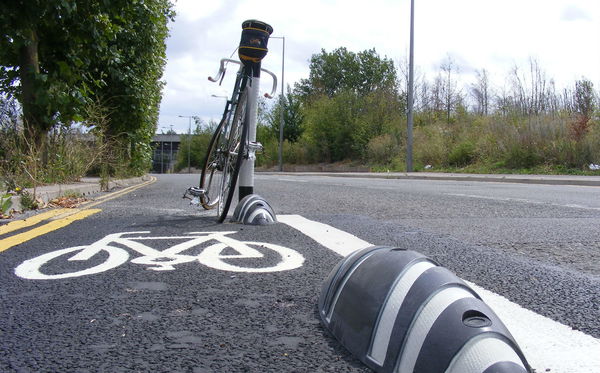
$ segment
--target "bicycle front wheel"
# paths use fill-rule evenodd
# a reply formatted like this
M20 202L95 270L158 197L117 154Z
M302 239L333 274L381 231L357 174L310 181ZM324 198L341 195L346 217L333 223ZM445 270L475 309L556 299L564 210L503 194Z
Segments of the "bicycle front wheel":
M235 111L232 123L228 133L226 150L224 156L222 175L222 182L220 192L220 199L218 205L218 222L221 223L226 219L235 192L235 188L246 146L247 130L247 125L245 118L248 95L248 90L244 88L239 98Z

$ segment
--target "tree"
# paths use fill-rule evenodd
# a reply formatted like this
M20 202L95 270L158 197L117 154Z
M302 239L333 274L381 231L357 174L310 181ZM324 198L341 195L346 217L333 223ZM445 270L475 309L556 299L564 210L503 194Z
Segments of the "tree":
M0 89L19 100L23 110L24 125L38 146L42 146L47 132L56 124L68 125L74 121L83 121L87 104L100 101L110 106L109 134L122 136L125 132L132 142L125 144L128 154L139 155L148 163L150 152L149 143L156 124L162 84L159 80L165 63L165 39L168 34L167 23L173 16L170 0L127 1L84 0L52 2L40 0L16 0L5 3L0 18Z
M309 78L303 80L295 86L295 92L300 101L295 104L301 108L304 132L303 139L317 154L317 158L323 161L335 161L364 158L370 140L385 133L395 133L400 125L398 118L402 113L404 102L399 96L396 68L390 59L379 57L374 48L357 53L351 52L341 46L330 53L323 50L311 58ZM293 106L293 101L288 100L289 104Z
M283 100L283 139L293 143L299 139L303 132L302 121L303 123L304 116L301 109L301 102L299 97L293 93L290 87L288 86L286 95L278 100L271 111L268 113L267 118L268 124L273 136L278 140L280 135L281 113L282 108L281 103Z
M174 16L170 0L146 0L142 2L126 0L111 0L109 14L115 39L108 41L108 48L113 51L115 56L97 60L89 66L97 79L101 79L106 83L95 92L111 109L110 118L109 136L116 138L129 155L129 167L134 174L144 172L149 166L151 159L151 150L149 144L156 129L162 92L164 83L160 80L166 63L166 46L165 41L168 36L167 22Z
M442 75L440 75L441 87L441 98L443 101L443 106L447 123L450 124L451 120L451 115L462 102L461 94L457 88L457 84L453 76L453 74L459 71L453 59L449 56L447 56L446 60L442 63L440 67Z
M481 69L483 70L477 71L477 79L476 83L471 84L470 88L470 92L472 97L475 101L475 110L477 114L482 115L489 115L490 90L490 86L489 81L488 74L486 69Z
M79 119L84 105L92 90L102 83L90 77L87 67L96 54L111 55L106 43L113 35L110 25L97 3L92 1L72 1L50 2L42 0L15 0L3 3L3 10L0 14L0 89L19 100L22 107L25 127L32 136L36 144L40 145L47 131L57 123L68 123L73 120Z
M578 141L582 140L584 136L588 131L594 110L595 110L595 94L592 82L586 79L582 79L575 82L575 89L573 95L573 108L575 113L575 117L570 124L571 137Z
M381 59L374 49L366 50L358 53L350 52L343 46L329 53L322 49L320 54L316 54L311 57L310 68L310 74L308 79L302 79L296 87L296 92L304 98L325 95L331 98L338 93L345 91L353 92L359 95L363 95L378 89L383 89L396 91L397 79L393 62L386 58Z
M584 78L575 82L575 90L573 100L574 101L573 105L575 112L583 117L587 121L591 118L596 106L595 99L595 95L593 86L592 82Z
M529 62L529 74L522 74L517 66L513 67L510 78L512 87L512 91L510 94L511 101L510 102L511 110L517 113L530 116L536 116L542 114L548 113L552 106L551 102L555 94L553 91L553 83L548 81L545 73L540 66L537 60L531 58Z

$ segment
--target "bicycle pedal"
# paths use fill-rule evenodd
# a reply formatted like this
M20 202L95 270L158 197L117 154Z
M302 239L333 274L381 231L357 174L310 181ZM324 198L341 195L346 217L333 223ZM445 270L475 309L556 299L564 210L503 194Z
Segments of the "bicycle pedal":
M191 187L187 189L186 194L190 193L189 194L194 197L200 197L205 195L206 193L206 191L205 190L198 187Z

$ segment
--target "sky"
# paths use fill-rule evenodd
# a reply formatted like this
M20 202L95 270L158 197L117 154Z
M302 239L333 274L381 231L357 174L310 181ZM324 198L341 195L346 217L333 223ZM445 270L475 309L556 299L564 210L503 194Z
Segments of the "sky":
M237 58L236 48L240 39L242 21L256 19L270 24L274 30L272 36L285 37L285 59L284 82L286 86L308 77L310 57L323 49L330 52L341 46L357 53L374 47L381 58L386 57L398 64L408 59L410 28L410 0L294 0L176 0L176 20L170 24L170 36L167 42L167 63L163 78L166 84L160 110L158 133L172 129L179 133L188 133L189 118L179 116L198 116L206 122L219 120L225 103L225 97L232 89L235 70L232 66L221 86L206 79L217 74L220 58ZM457 78L462 85L474 83L477 70L486 69L495 88L500 89L505 85L509 72L516 66L525 72L534 58L549 79L553 79L559 88L573 86L575 81L584 77L592 81L596 89L600 89L600 0L415 0L415 62L416 74L431 80L439 73L441 64L451 58L458 69ZM270 39L268 53L261 65L281 78L283 44L282 39ZM261 77L262 93L269 91L272 83L264 73Z

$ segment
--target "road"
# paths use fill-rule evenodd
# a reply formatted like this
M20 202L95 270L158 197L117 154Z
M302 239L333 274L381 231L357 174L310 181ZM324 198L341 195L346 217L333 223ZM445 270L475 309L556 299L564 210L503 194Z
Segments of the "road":
M24 241L0 253L0 339L0 372L147 372L238 372L369 371L326 332L318 320L316 304L323 280L342 257L321 240L333 231L369 244L396 246L422 252L490 295L489 302L496 310L517 338L537 335L538 342L522 347L536 371L591 372L600 370L600 259L600 187L442 181L401 180L257 174L256 189L285 221L298 215L329 229L314 237L288 222L264 227L216 224L212 212L199 211L180 198L186 186L194 184L194 175L160 175L156 183L102 200L69 218L49 218L29 227L0 231L0 245L20 239ZM98 247L108 247L86 261L68 261L67 248L96 243ZM151 250L180 250L187 246L200 259L191 261L189 256L178 256L179 263ZM31 260L64 248L64 256L36 261ZM266 254L263 258L254 258L238 242ZM534 334L547 323L550 334ZM224 245L209 245L207 237ZM534 315L525 321L520 312ZM113 264L114 268L101 267L102 262ZM59 277L65 273L73 273L73 277Z

